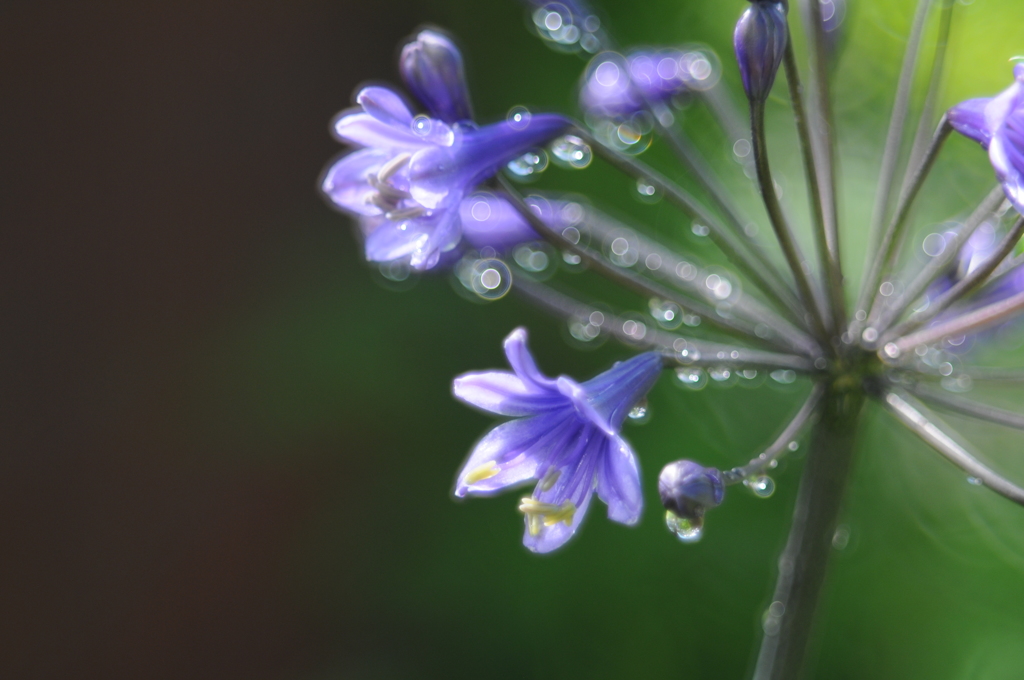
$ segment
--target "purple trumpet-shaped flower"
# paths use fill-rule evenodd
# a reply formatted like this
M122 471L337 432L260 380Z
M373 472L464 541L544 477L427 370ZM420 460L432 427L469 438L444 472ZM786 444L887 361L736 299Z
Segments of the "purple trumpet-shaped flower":
M463 201L460 210L464 238L467 244L478 250L490 247L497 251L504 251L526 242L535 241L540 238L510 202L502 197L487 193L478 193L472 195ZM540 212L537 202L528 198L527 203ZM541 212L541 218L550 223L550 214L546 215Z
M994 97L967 100L951 108L948 113L948 119L953 128L965 136L976 141L988 150L991 163L1007 197L1019 212L1024 212L1024 64L1017 64L1014 68L1014 83L1000 94Z
M637 523L643 504L637 461L628 444L618 434L627 413L643 398L656 381L662 368L661 355L651 352L638 355L581 384L565 376L552 379L540 373L526 345L526 330L519 328L505 339L505 353L514 372L498 371L465 374L455 379L452 392L458 399L489 412L517 418L492 429L477 445L459 474L454 494L487 494L536 479L533 495L523 498L519 509L525 516L524 544L534 552L547 552L562 546L575 532L587 510L594 490L608 506L609 519L625 524Z
M786 11L783 3L754 0L741 16L736 25L734 33L734 48L745 92L751 102L760 102L766 99L771 89L783 57L788 37Z
M436 265L442 253L453 249L461 238L460 202L473 187L493 174L502 164L559 135L568 126L568 120L553 114L538 114L516 123L502 122L478 128L454 125L423 115L414 116L399 96L387 88L371 87L362 90L356 98L363 110L343 113L334 123L334 134L341 140L364 148L346 156L328 168L320 186L335 205L360 217L384 216L366 235L366 259L385 262L407 258L414 269L428 269Z
M433 116L449 124L472 119L472 115L468 91L466 86L462 56L452 40L440 32L428 29L420 32L413 41L406 44L402 51L399 62L400 73L408 88Z
M606 117L628 116L644 109L645 99L652 102L666 102L691 90L705 90L716 82L714 68L706 55L699 50L668 49L635 51L626 57L614 52L601 53L592 59L584 75L584 80L580 93L580 106L586 113Z

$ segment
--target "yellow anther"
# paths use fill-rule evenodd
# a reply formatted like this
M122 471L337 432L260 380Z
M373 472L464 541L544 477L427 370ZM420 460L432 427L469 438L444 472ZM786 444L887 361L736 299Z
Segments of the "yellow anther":
M537 515L527 515L527 527L530 535L535 536L539 535L541 528L540 517Z
M468 472L464 480L466 484L473 484L488 479L497 475L501 470L493 460L489 462L479 466Z
M561 522L570 527L576 510L575 504L568 500L564 501L561 506L550 503L541 502L531 497L526 497L521 499L519 510L527 515L529 522L528 526L532 535L536 535L534 531L536 521L536 529L539 533L539 525L542 520L545 526L552 526Z
M561 474L561 470L551 469L547 473L540 481L537 488L541 491L547 491L551 489L557 481Z

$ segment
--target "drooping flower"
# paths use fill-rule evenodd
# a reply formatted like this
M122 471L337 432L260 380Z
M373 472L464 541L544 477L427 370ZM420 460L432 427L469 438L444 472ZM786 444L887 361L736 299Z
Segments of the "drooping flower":
M400 73L407 87L434 117L450 124L473 119L461 53L449 37L438 31L427 29L419 32L415 39L404 46L399 61Z
M768 96L783 58L788 36L788 28L784 3L761 0L754 0L737 21L734 33L734 48L744 89L751 102L761 102Z
M489 412L516 418L494 428L478 443L459 474L454 494L461 497L471 494L486 495L534 480L538 482L531 496L523 498L519 509L525 516L524 545L536 552L548 552L564 544L574 533L585 515L594 491L608 506L608 518L624 524L634 524L639 518L643 504L637 463L633 452L618 432L627 414L649 391L663 368L661 355L651 352L638 355L581 384L568 377L548 378L539 371L526 345L526 331L520 327L505 338L505 352L513 371L493 371L464 374L453 381L453 393L458 399Z
M364 148L344 157L328 168L322 181L322 189L336 206L362 217L384 216L366 235L366 259L384 262L407 258L414 269L429 269L437 263L441 253L454 249L461 236L459 207L463 198L476 185L493 175L500 166L531 148L557 137L569 123L561 116L540 113L514 122L506 121L478 128L448 123L423 115L414 116L397 93L382 87L368 87L361 91L356 99L363 110L341 114L332 128L339 140Z
M716 74L706 55L700 51L666 48L657 50L638 50L625 57L615 52L605 52L593 57L586 71L580 93L580 107L588 114L606 117L628 116L644 109L645 101L666 102L691 90L704 90L714 84Z
M953 128L965 136L976 141L989 152L990 161L1007 197L1019 212L1024 212L1024 62L1014 66L1014 84L995 97L971 99L956 105L949 110L948 119Z

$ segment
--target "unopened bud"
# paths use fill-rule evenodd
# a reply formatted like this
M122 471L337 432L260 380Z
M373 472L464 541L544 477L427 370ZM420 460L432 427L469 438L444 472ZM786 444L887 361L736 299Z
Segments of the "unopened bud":
M763 102L770 92L783 57L788 37L788 30L784 3L755 0L741 16L734 31L734 47L745 91L750 102Z
M686 460L679 460L665 466L660 474L658 487L662 503L666 509L681 517L693 520L700 519L707 508L718 506L722 502L724 495L724 485L720 471L714 468L705 468L692 461Z
M471 119L472 115L465 79L463 61L459 50L449 38L440 32L428 29L420 32L413 41L405 45L401 54L399 66L403 80L416 97L424 104L433 116L450 124Z

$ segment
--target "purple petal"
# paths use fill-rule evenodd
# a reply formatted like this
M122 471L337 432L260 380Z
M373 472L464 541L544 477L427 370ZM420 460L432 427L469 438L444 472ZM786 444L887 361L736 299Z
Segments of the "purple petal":
M387 124L365 112L343 112L336 120L332 127L335 136L341 141L364 147L385 149L393 151L416 151L427 146L427 142L413 133L409 125L400 126Z
M409 220L402 222L395 222L386 220L366 236L365 251L367 260L377 262L389 262L411 256L415 253L423 251L427 247L432 231L432 226L425 220Z
M457 205L456 206L436 211L430 218L417 218L421 220L429 220L432 225L429 239L424 248L413 254L410 263L413 268L421 270L432 269L437 263L441 253L450 251L457 245L461 237L461 222Z
M574 448L562 457L566 465L552 465L547 471L557 473L557 479L545 489L543 476L532 497L537 501L564 509L569 502L572 513L568 525L562 520L549 525L542 521L534 527L537 533L531 532L530 519L527 515L523 542L526 547L534 552L545 553L560 547L573 536L586 514L595 488L596 465L600 460L600 450L606 439L593 428L585 428L577 437Z
M550 379L540 372L527 346L527 330L520 326L510 333L504 341L504 350L509 364L515 372L525 383L530 384L538 391L548 391L553 392L557 390L557 380Z
M513 373L505 371L492 371L462 374L453 381L453 393L456 398L478 408L495 414L518 417L532 415L567 406L566 400L548 390L540 391L534 384L525 382Z
M380 208L368 201L368 197L376 193L367 180L368 175L375 173L392 154L381 149L363 149L347 155L332 165L325 174L321 184L322 190L336 205L359 215L371 216L382 214Z
M966 100L948 110L948 119L953 128L961 134L979 143L987 148L991 139L992 132L986 124L985 109L992 100L988 98Z
M387 125L397 127L408 127L412 121L412 115L405 103L399 95L389 89L381 87L367 87L360 91L356 99L357 103L371 116Z
M617 436L617 428L613 427L606 417L595 408L586 389L577 382L566 376L560 376L557 380L557 385L559 392L569 399L580 416L594 425L609 436Z
M478 443L460 472L456 483L455 496L462 497L470 494L485 495L536 477L537 467L551 456L551 450L562 446L578 425L562 413L518 419L497 426L489 431Z
M608 517L614 521L630 525L635 524L639 519L643 506L643 500L639 472L636 458L629 446L622 438L616 436L608 439L603 452L602 460L598 467L598 483L597 492L599 496L608 506Z
M502 251L509 249L519 244L537 240L539 236L511 204L503 198L484 193L477 193L462 201L460 205L460 213L465 240L473 247L478 249L489 247Z

